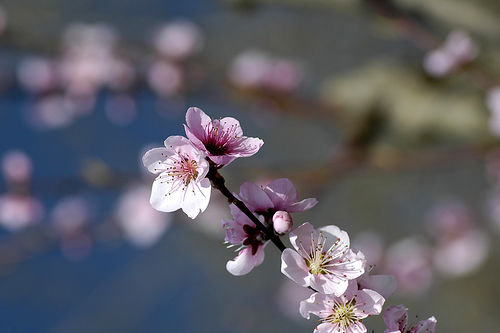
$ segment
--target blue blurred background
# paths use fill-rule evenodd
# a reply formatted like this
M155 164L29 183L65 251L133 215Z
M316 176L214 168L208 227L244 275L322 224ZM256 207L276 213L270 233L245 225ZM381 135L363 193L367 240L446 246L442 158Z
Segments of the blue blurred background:
M320 202L314 209L294 216L295 226L308 220L316 226L335 224L348 232L355 246L365 251L375 272L395 274L400 288L385 304L406 304L411 322L436 315L439 332L495 332L500 324L498 298L500 208L498 134L500 54L500 8L496 1L362 1L144 0L65 1L49 0L6 0L0 2L0 155L3 175L0 185L0 332L204 332L208 333L285 332L311 332L317 321L299 318L296 308L304 292L287 283L281 273L279 251L268 245L265 262L245 277L232 277L224 266L236 253L224 247L220 219L231 215L223 198L214 193L208 210L192 222L180 212L170 214L154 212L147 201L152 180L139 161L145 150L160 145L169 135L183 135L184 116L188 106L197 106L213 117L231 116L239 119L246 135L260 137L266 143L256 156L237 160L221 171L234 193L245 180L265 184L274 178L289 177L296 185L301 198L316 197ZM383 332L383 320L379 317L366 320L369 331Z

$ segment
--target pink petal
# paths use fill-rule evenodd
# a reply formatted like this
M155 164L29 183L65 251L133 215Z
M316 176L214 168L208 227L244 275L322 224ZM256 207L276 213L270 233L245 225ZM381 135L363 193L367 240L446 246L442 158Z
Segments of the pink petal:
M435 327L437 322L436 318L433 316L425 320L418 322L415 326L415 327L410 330L409 333L434 333L435 331Z
M167 212L171 212L181 208L183 199L184 193L183 191L173 190L172 183L162 181L161 178L157 178L152 185L152 189L151 193L150 202L153 208L160 211Z
M346 329L345 333L365 333L367 332L367 328L365 327L363 323L359 322L353 322L355 323L351 323Z
M338 324L324 323L322 323L315 327L313 333L344 333L342 332L341 332L339 326L338 328Z
M319 317L323 318L329 315L324 313L330 311L332 307L327 303L331 300L326 296L318 293L314 293L307 299L300 302L300 306L299 311L302 316L307 319L310 319L310 315L311 313Z
M186 113L186 122L192 134L199 139L203 139L205 135L206 128L211 122L211 118L205 114L202 110L196 107L190 107Z
M298 199L298 195L296 190L293 184L289 179L285 178L281 178L275 180L268 184L264 190L269 196L275 205L275 208L279 210L286 210L286 207L291 204L296 202Z
M193 182L187 187L181 209L191 218L194 219L201 212L205 211L208 206L210 199L211 190L211 186L210 182L206 177L197 183Z
M283 252L281 256L281 272L286 276L298 284L305 287L309 286L309 271L307 266L303 258L296 252L291 249L287 248Z
M264 212L268 209L273 207L273 203L265 192L260 187L255 184L247 182L240 186L240 196L241 200L247 204L251 210Z
M248 157L253 155L258 152L264 143L264 141L258 138L248 137L242 137L240 141L237 146L233 147L231 150L230 154L234 156L241 157Z
M188 126L184 125L185 132L187 137L192 144L197 148L204 151L205 147L201 140L192 133Z
M391 306L387 308L383 316L383 318L388 330L392 330L396 331L398 330L402 332L406 330L408 315L408 309L402 305L395 306Z
M327 275L321 274L316 275L312 275L310 279L310 286L319 292L323 294L331 295L332 294L338 297L342 295L346 290L348 286L348 281L344 279L341 279L336 276L331 274Z
M226 265L228 272L236 276L239 276L247 274L255 267L259 265L263 262L264 258L264 246L259 247L255 255L252 255L252 248L246 248L240 251L237 257L232 260L228 261Z
M294 247L297 251L301 252L302 248L306 253L310 253L311 239L313 236L316 240L316 232L313 226L310 223L306 222L290 232L290 241Z
M328 249L333 243L338 241L339 244L342 244L342 247L346 249L350 247L350 241L347 232L343 231L338 227L333 225L330 225L319 228L318 231L322 232L328 237L327 239L327 243L325 244L325 248Z
M368 289L364 289L357 291L355 299L356 299L356 310L357 314L360 319L364 318L370 315L377 315L381 313L383 305L386 299L376 292Z
M216 164L220 166L222 165L225 166L229 164L237 158L239 156L227 155L222 155L218 156L210 155L210 160L211 160Z
M163 163L169 155L174 152L165 148L153 148L145 153L142 159L144 166L152 173L157 174L165 171L168 166Z
M289 206L288 205L287 211L291 213L296 212L302 212L306 210L310 209L315 206L318 202L318 200L314 198L309 198L303 200L299 202L294 203Z
M230 117L226 117L219 120L222 127L222 130L225 132L229 130L233 133L235 137L239 137L243 136L243 132L241 127L239 121L234 118Z

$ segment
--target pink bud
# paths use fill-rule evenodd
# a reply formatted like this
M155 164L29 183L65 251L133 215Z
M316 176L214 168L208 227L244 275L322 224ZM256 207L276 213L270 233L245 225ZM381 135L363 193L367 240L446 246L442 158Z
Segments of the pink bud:
M273 216L273 222L274 230L278 233L282 234L290 232L292 228L293 222L291 215L288 212L284 211L277 211Z

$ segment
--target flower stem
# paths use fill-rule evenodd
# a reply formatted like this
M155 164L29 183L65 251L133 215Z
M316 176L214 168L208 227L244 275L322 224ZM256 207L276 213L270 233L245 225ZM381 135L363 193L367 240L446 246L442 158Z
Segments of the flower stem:
M278 236L274 232L271 228L266 228L259 220L250 210L243 201L237 199L225 185L225 180L222 175L218 172L218 168L213 162L209 161L210 165L210 168L207 174L207 178L211 181L212 187L218 190L227 198L229 202L233 204L237 207L255 224L257 228L265 234L268 239L272 241L275 246L282 252L287 248L286 247Z

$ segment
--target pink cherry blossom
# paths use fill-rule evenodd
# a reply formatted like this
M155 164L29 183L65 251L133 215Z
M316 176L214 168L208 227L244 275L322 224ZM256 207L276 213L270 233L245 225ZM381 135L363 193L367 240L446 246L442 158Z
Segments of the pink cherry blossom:
M243 132L239 123L236 119L229 117L213 120L200 109L195 107L190 107L186 114L186 120L187 126L184 125L187 137L197 148L205 152L213 162L221 166L229 164L235 159L239 157L246 157L251 156L258 152L263 143L262 139L256 138L251 138L243 136Z
M395 276L398 282L399 291L403 293L417 295L422 294L429 289L433 282L434 278L434 273L432 265L432 249L428 244L418 239L412 238L408 238L400 241L393 245L387 250L387 254L385 258L385 268L387 272Z
M425 320L419 321L415 326L408 327L408 309L402 305L395 306L391 306L387 308L384 314L384 321L387 328L384 332L387 333L434 333L437 321L435 317L433 316Z
M194 219L199 213L207 208L209 202L211 190L210 181L205 177L209 169L209 165L205 158L205 154L192 145L186 138L179 136L169 136L164 143L166 148L155 148L146 152L143 157L143 164L150 172L159 175L153 183L150 202L155 209L165 212L171 212L181 208L190 218Z
M138 247L146 247L151 246L157 242L163 235L170 225L172 216L169 214L163 214L153 209L149 203L149 190L143 185L134 185L126 190L120 198L115 213L117 221L122 230L125 237L129 242Z
M182 60L193 55L201 49L203 45L203 36L199 28L192 22L184 20L178 20L173 22L172 22L165 25L158 31L153 41L155 47L158 52L167 57L177 60Z
M260 187L250 182L244 183L240 188L240 197L250 209L258 213L274 212L279 211L285 211L291 213L305 211L315 206L318 201L314 198L310 198L298 201L298 194L292 182L286 178L281 178L272 181L264 187Z
M265 237L265 234L256 227L254 222L252 221L242 212L235 206L231 204L230 209L234 220L223 220L222 223L226 233L225 241L233 245L239 245L243 247L239 252L238 256L227 263L226 268L232 274L238 276L247 274L255 267L261 264L264 259L264 249L267 244Z
M428 74L437 77L442 77L449 74L461 66L475 59L479 52L478 47L472 39L469 34L463 31L452 31L448 36L445 42L442 46L426 55L424 62L424 68Z
M380 314L385 300L381 295L374 291L369 289L358 290L357 284L352 280L345 293L339 296L327 295L316 293L300 303L300 312L303 317L309 319L311 313L319 317L320 324L314 329L314 333L364 333L368 330L361 321L369 316Z
M21 86L30 92L37 94L46 92L57 87L58 81L56 65L53 61L42 57L30 57L23 60L19 65L17 72L17 77Z
M349 237L347 233L332 225L323 227L315 230L310 223L305 223L300 226L290 233L290 240L296 251L288 248L283 251L281 269L282 273L303 287L309 286L321 293L326 294L342 295L347 289L349 281L358 277L364 273L365 260L364 255L360 252L356 253L349 248Z
M10 231L14 232L22 230L22 229L40 222L44 215L44 208L41 202L37 199L28 195L5 194L5 195L0 196L0 226Z
M19 183L22 182L26 182L30 179L33 169L32 161L28 155L21 151L17 150L12 150L5 153L2 157L1 164L3 173L7 181Z

